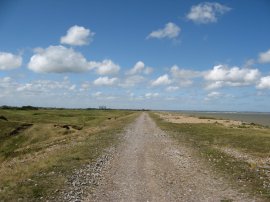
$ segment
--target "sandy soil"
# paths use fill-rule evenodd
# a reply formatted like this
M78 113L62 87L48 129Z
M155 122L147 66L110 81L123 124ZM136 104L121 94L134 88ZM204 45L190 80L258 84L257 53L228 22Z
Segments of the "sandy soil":
M180 114L162 113L157 113L161 118L169 122L176 123L197 123L195 124L202 123L215 123L221 124L228 127L234 126L238 126L242 125L243 122L239 121L231 120L213 119L201 118L185 115Z
M97 187L88 196L84 198L84 201L179 201L219 201L223 200L244 201L254 201L254 199L231 187L229 183L224 179L216 176L206 163L195 155L193 149L184 145L180 145L167 136L164 132L159 129L147 113L143 113L133 124L131 124L127 129L124 135L124 140L116 150L113 157L103 170L101 174L102 177Z

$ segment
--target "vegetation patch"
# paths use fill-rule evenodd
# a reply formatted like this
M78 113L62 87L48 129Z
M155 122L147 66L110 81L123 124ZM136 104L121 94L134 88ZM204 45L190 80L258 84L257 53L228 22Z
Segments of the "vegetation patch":
M1 165L0 170L0 198L4 201L15 201L19 200L26 201L45 201L51 197L55 196L66 187L68 179L75 169L90 163L100 156L105 149L118 143L121 132L126 125L135 119L138 113L132 111L108 110L57 110L39 109L38 111L34 109L27 110L1 109L0 113L9 118L8 122L0 121L0 161ZM17 135L9 135L12 131L27 126L30 128L17 130ZM108 120L108 117L117 117L117 119ZM61 116L65 113L71 116Z
M239 186L244 191L249 191L250 193L262 196L268 199L270 198L270 171L269 167L270 145L270 132L269 128L231 128L216 124L198 124L184 123L178 124L165 121L158 116L157 114L151 113L151 115L160 127L174 138L183 143L189 144L197 150L199 154L205 158L212 166L222 174L231 179L232 184ZM248 162L231 155L218 148L224 148L228 147L233 148L256 158L264 159L265 161L260 165L253 165Z

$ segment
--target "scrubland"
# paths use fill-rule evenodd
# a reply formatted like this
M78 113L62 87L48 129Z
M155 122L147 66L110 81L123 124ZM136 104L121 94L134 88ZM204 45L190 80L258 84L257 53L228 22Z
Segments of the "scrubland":
M135 111L113 110L88 110L44 109L22 110L24 109L0 109L0 117L0 154L0 198L4 201L12 201L16 200L31 201L43 199L50 195L56 194L66 186L68 176L73 172L73 170L95 160L106 148L118 143L120 134L125 125L132 121L137 115Z

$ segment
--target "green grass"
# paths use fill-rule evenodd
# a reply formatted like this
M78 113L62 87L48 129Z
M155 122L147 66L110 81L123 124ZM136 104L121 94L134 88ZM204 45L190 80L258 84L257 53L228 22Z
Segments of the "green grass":
M0 121L0 161L1 165L0 172L0 199L4 201L16 201L20 199L24 201L39 201L42 196L44 201L49 196L56 194L56 190L60 190L65 188L68 178L75 169L96 159L106 148L118 143L121 131L129 123L136 117L138 113L131 111L109 110L0 110L0 115L4 115L9 120L8 122ZM14 136L10 136L9 133L24 123L33 123L34 125ZM83 128L81 130L71 129L67 129L57 126L65 124L79 126Z
M63 123L83 125L84 124L87 126L92 126L98 123L102 120L112 117L119 117L126 113L130 113L126 111L116 110L69 110L65 109L61 110L57 109L53 110L53 109L25 110L8 110L0 109L0 115L4 116L8 119L16 122L39 123Z
M229 178L233 184L238 186L242 189L246 190L253 194L263 196L270 199L270 180L265 173L270 171L257 167L255 169L248 163L224 153L217 148L224 147L233 148L253 156L263 158L270 156L270 128L231 128L216 124L182 124L170 123L160 119L158 115L151 113L151 115L160 127L174 138L180 142L188 144L197 150L199 155L203 156L212 166L222 174Z

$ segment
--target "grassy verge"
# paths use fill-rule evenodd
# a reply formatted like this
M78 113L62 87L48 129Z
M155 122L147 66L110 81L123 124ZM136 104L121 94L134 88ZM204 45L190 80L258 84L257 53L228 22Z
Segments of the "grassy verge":
M161 129L167 132L174 138L191 146L197 150L199 154L205 158L220 173L231 179L232 184L236 185L242 189L242 191L247 191L252 194L259 195L264 197L270 200L270 183L269 174L270 170L269 166L263 167L258 167L240 159L234 157L225 153L218 148L230 147L258 158L267 158L270 154L270 128L231 128L216 124L179 124L166 122L156 114L152 113L149 115L154 119Z
M67 182L68 176L72 174L73 170L85 164L95 160L102 153L104 149L118 143L119 135L123 128L137 116L137 113L130 111L107 110L103 111L99 110L0 110L0 114L6 117L9 121L4 121L0 120L0 161L1 165L0 170L0 197L1 201L16 201L19 199L23 201L38 201L41 199L45 200L49 196L56 194L59 190L64 189ZM15 135L10 135L17 128L26 123L34 124L31 127L20 131Z

